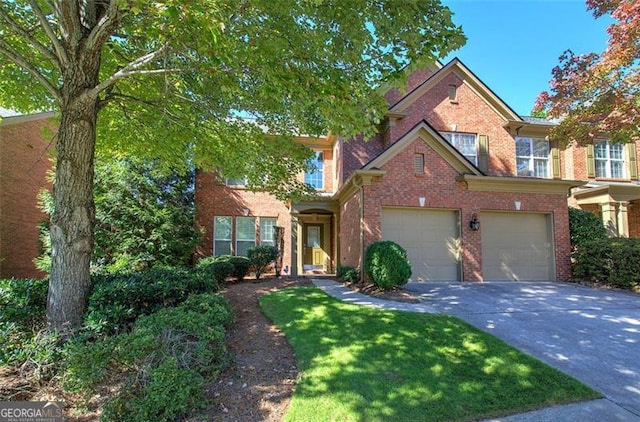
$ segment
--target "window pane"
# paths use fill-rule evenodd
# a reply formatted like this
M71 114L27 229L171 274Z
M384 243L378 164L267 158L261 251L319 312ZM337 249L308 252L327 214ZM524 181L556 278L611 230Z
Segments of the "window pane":
M549 154L548 142L545 140L536 139L534 140L533 141L533 156L538 157L542 157L547 158Z
M530 167L530 159L528 158L517 158L517 166L518 176L522 176L526 177L531 176Z
M316 152L316 154L309 164L311 168L311 170L305 173L305 183L311 186L316 189L322 189L323 187L324 156L323 152Z
M604 178L608 177L607 172L607 160L597 160L595 161L596 167L596 177L599 177Z
M248 251L250 248L255 246L255 241L237 241L236 246L236 256L245 256L245 258L248 254Z
M216 240L214 243L214 254L215 256L226 255L231 255L231 241L220 241Z
M531 155L530 140L529 138L516 138L516 155L519 157L528 157Z
M608 158L608 144L605 140L605 142L601 142L596 144L594 148L595 150L595 154L596 158Z
M537 159L535 160L534 161L534 176L537 177L548 177L548 161L546 160Z
M226 179L226 185L228 186L237 187L241 187L247 185L247 179L245 178L241 178L239 179Z
M214 220L214 239L219 240L231 240L232 228L231 230L232 221L231 217L226 217L216 216Z
M273 246L275 244L274 237L274 228L277 223L277 218L264 218L260 218L260 236L262 245L269 245Z
M610 144L610 149L609 147L610 153L610 158L613 159L622 160L624 157L623 149L623 145L621 144Z
M255 241L255 235L256 237L255 228L255 217L237 217L236 222L236 232L237 240L250 240Z
M612 161L611 164L611 177L614 178L623 178L624 176L623 163L622 161Z

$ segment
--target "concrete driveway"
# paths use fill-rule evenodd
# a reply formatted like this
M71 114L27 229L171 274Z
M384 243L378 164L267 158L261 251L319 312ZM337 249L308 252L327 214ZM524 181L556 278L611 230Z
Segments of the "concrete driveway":
M607 400L599 402L607 416L605 420L615 420L640 421L640 295L623 292L593 289L573 284L550 282L485 282L481 283L461 282L411 282L406 285L406 289L420 295L423 304L433 307L440 312L454 315L587 384L604 395Z

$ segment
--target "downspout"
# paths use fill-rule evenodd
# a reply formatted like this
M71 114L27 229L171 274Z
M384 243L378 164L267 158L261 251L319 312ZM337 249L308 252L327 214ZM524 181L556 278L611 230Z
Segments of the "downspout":
M353 181L354 186L358 188L360 195L360 230L359 234L360 252L360 282L364 282L364 259L365 255L364 246L364 193L363 184L359 177L355 177ZM360 179L360 183L358 180Z

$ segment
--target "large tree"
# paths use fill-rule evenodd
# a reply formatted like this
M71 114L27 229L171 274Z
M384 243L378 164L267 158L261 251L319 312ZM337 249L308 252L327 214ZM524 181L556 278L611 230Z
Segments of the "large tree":
M385 106L381 91L373 89L397 80L406 64L418 64L442 56L465 43L461 30L452 23L450 11L437 0L306 0L156 0L0 0L0 105L20 110L57 109L60 113L56 145L55 209L51 219L52 261L47 310L48 325L54 329L79 326L90 288L89 264L93 245L94 205L92 193L96 138L100 148L117 156L124 151L164 163L183 162L189 145L196 145L198 165L217 167L231 177L247 174L251 181L284 195L300 187L287 181L303 168L310 151L293 143L292 134L371 133ZM280 136L267 138L265 131Z
M572 51L566 51L560 58L560 64L552 70L551 89L540 94L537 100L535 110L546 111L548 117L560 119L560 124L552 130L552 136L566 145L573 141L583 145L593 142L597 137L606 136L614 142L628 142L640 140L640 0L587 0L587 8L592 11L596 19L609 14L615 21L607 29L609 37L607 50L599 54L593 53L577 56Z

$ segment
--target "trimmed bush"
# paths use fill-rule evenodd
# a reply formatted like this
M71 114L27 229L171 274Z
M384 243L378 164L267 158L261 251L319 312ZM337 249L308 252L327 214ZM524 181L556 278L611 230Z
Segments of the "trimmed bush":
M573 260L573 272L574 278L600 283L613 287L631 290L640 290L640 239L616 238L608 238L599 240L586 241L572 254Z
M196 270L200 272L205 277L215 282L219 286L224 285L226 278L232 275L234 270L234 266L231 262L223 260L218 260L214 257L207 257L198 261L196 265Z
M251 264L248 258L240 256L222 255L215 258L216 261L220 261L232 263L233 267L232 277L238 281L242 281L249 271Z
M336 276L341 280L345 282L351 282L356 283L360 281L359 269L350 266L346 266L338 265L336 272Z
M380 241L372 244L368 247L365 256L365 271L375 285L383 290L387 290L397 286L406 284L411 275L411 265L407 257L406 251L399 245L392 241Z
M80 393L87 399L107 387L118 387L118 393L105 404L103 412L105 420L150 421L176 420L189 411L207 405L202 393L205 381L216 377L231 363L225 341L225 328L232 320L231 310L225 299L218 294L191 295L187 300L177 307L163 309L153 314L140 317L131 332L99 339L94 342L70 342L67 348L67 358L62 380L64 388L68 391Z
M124 273L105 275L94 277L94 287L89 299L88 311L85 320L85 328L97 334L110 334L129 330L134 321L141 315L147 315L166 307L176 306L181 303L192 293L216 292L218 288L217 284L203 273L185 268L157 268L148 271L136 273Z
M569 207L570 239L571 245L574 250L586 242L607 239L608 237L606 229L603 224L602 220L597 216L585 210Z
M259 279L261 275L265 272L268 266L274 263L278 255L278 251L276 247L268 245L264 245L262 246L253 247L248 249L248 258L255 273L256 279Z

